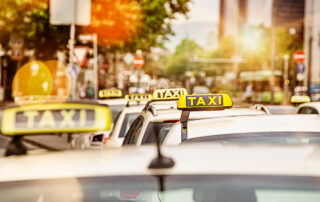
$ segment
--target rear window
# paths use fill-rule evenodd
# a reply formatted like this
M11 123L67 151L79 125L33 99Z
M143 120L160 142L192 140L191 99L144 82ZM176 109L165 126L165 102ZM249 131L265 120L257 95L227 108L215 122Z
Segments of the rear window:
M214 135L189 139L185 142L209 142L232 143L260 143L283 144L320 144L320 132L256 132L254 133L242 133L232 134Z
M173 122L168 122L170 123L164 122L150 122L147 127L147 128L143 137L142 144L156 143L156 135L159 134L160 136L160 141L162 144L172 126L175 123Z

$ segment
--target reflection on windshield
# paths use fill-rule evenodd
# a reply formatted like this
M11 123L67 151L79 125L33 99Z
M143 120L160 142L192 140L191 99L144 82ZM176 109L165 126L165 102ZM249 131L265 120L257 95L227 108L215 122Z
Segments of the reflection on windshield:
M163 192L158 192L158 185L156 176L128 176L98 177L71 179L37 180L32 181L0 183L0 190L1 200L6 201L23 201L28 202L41 201L45 202L58 201L93 202L98 201L119 202L117 201L154 202L164 201L171 202L181 201L188 202L225 202L229 201L236 202L259 202L257 201L270 202L278 201L285 202L319 202L320 194L320 179L304 177L268 176L226 176L222 175L218 176L210 175L192 175L190 176L167 176L164 178L165 182L165 188Z
M134 120L136 119L139 114L140 113L130 113L126 114L123 122L121 128L120 132L119 137L124 137L127 133Z
M160 142L162 143L166 137L174 122L167 123L163 122L150 122L147 127L147 128L143 137L142 144L155 143L156 141L156 135L159 134L160 138Z
M297 131L291 132L270 132L253 132L233 134L214 135L188 139L186 142L209 142L232 143L260 143L281 144L320 144L320 132L301 132Z
M115 121L118 117L121 111L124 107L124 105L110 105L109 107L111 110L112 115L113 123L115 123Z

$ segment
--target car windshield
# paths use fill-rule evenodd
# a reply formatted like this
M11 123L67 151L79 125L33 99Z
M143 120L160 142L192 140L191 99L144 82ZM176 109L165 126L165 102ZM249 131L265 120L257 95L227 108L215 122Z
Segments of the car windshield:
M120 132L119 137L125 137L125 136L127 133L131 125L137 117L138 117L139 113L129 113L127 114L126 114L122 123L121 129Z
M124 107L124 105L109 105L110 110L111 108L113 122L114 124L116 119L117 118L121 111Z
M291 132L274 132L263 132L241 133L228 134L218 135L211 135L202 137L192 138L188 139L186 142L209 142L232 143L261 143L284 144L320 144L320 132L301 132L297 131Z
M161 144L163 142L169 131L174 123L175 122L150 122L147 127L147 128L143 137L142 144L156 143L156 135L159 134Z
M320 196L320 178L300 177L274 176L239 176L235 175L231 176L198 175L180 176L130 176L96 177L69 179L38 180L0 183L0 193L2 201L19 201L30 202L39 201L46 202L57 201L96 202L94 201L127 202L131 201L138 202L178 201L191 202L232 202L273 202L277 201L286 202L319 202ZM160 192L158 183L160 179L163 180L164 191Z

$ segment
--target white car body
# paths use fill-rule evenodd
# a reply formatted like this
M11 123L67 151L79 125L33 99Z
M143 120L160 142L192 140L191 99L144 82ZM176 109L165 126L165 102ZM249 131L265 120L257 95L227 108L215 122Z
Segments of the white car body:
M128 106L124 107L118 115L119 116L112 119L118 118L117 119L115 123L113 123L112 130L102 132L98 132L93 134L83 134L76 136L72 142L72 147L78 149L99 148L103 147L104 146L103 141L107 139L108 144L106 145L110 146L115 147L121 146L123 141L124 137L119 137L119 134L126 114L131 113L140 113L144 107L146 103L147 102L141 102L140 106L138 104L134 102L130 102ZM102 135L101 141L94 141L94 137L101 135ZM118 102L117 101L113 102L109 102L114 106L118 106L119 103L122 103L122 101ZM110 136L112 131L114 135ZM110 106L109 103L108 106ZM127 101L126 104L127 106Z
M120 113L118 119L117 119L111 132L108 139L104 144L104 147L120 147L122 144L125 137L123 134L120 134L125 126L122 125L128 123L124 123L124 120L128 114L137 114L137 117L142 110L143 110L144 106L145 105L141 105L139 106L125 107ZM127 132L126 130L125 133Z
M303 116L299 115L254 115L252 116L244 116L226 117L222 117L218 119L190 120L187 124L187 134L188 140L195 138L202 138L212 136L216 136L230 134L269 132L320 132L320 117L316 115L307 115ZM172 126L163 143L167 145L177 145L181 143L181 123L177 122Z
M142 123L140 131L136 136L134 141L134 145L139 146L143 144L143 140L150 122L169 122L173 123L179 121L181 117L181 110L174 109L160 110L156 110L156 108L153 112L152 110L143 111L140 115L143 119L143 123ZM233 109L228 109L221 111L204 111L190 112L189 120L193 120L202 119L217 117L231 116L248 115L261 115L266 113L263 111L251 108L231 108Z
M320 163L319 158L311 158L315 155L320 156L319 147L314 145L296 146L249 145L245 146L241 145L199 144L193 144L189 145L183 145L176 147L162 147L163 153L175 160L175 167L168 169L150 170L148 166L152 159L156 157L156 148L154 145L150 146L137 147L115 148L95 150L67 151L44 153L5 158L0 159L0 182L31 180L41 179L72 178L100 176L152 175L157 174L164 174L168 175L177 174L213 174L222 175L229 174L252 175L279 175L320 176ZM208 157L214 158L214 163L208 161Z
M320 114L319 111L320 113L320 102L310 102L308 103L304 103L298 106L296 113L299 114Z
M95 132L96 133L80 134L75 136L71 143L72 148L77 149L90 149L101 148L102 144L102 140L108 137L109 137L110 129L109 131ZM97 136L101 136L101 141L96 141L93 139Z
M127 102L125 99L121 98L113 99L98 100L98 103L108 105L112 112L112 115L113 123L117 117L122 109L126 106Z
M219 200L219 202L234 201L240 201L252 202L252 200L242 200L244 193L237 194L216 189L214 193L211 188L212 184L220 186L226 183L231 186L240 188L250 186L246 180L250 178L253 183L258 178L259 185L255 183L254 195L259 199L253 201L292 201L303 202L308 201L315 202L320 199L319 180L320 174L319 147L314 145L302 146L240 145L196 144L173 147L162 147L163 153L174 161L173 168L149 169L149 164L156 156L156 146L118 148L101 150L73 151L68 151L34 154L0 159L0 193L2 201L24 201L28 199L33 199L28 201L121 201L142 201L146 202L167 201L195 201L193 196L200 187L209 188L209 196L212 200L216 193L220 193L228 198L232 195L233 200ZM274 190L268 187L263 189L265 194L261 197L261 186L272 182ZM173 188L166 184L173 178L178 179L172 183L179 183L179 187ZM129 200L122 194L133 189L133 197ZM165 195L159 194L162 178L163 180ZM193 187L184 190L182 189L192 183ZM187 184L180 180L188 179ZM159 201L160 197L167 199ZM307 184L309 190L304 189ZM138 192L134 191L138 188Z

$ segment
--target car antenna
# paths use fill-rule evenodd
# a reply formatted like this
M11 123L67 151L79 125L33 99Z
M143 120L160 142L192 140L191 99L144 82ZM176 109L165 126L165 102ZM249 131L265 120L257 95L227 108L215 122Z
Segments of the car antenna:
M175 164L172 158L164 156L161 151L160 136L158 133L155 133L156 138L157 156L157 157L152 160L148 168L151 169L159 169L172 168L174 165Z
M22 140L22 136L14 136L10 142L6 149L5 156L20 155L25 155L27 152L27 148L23 145Z

